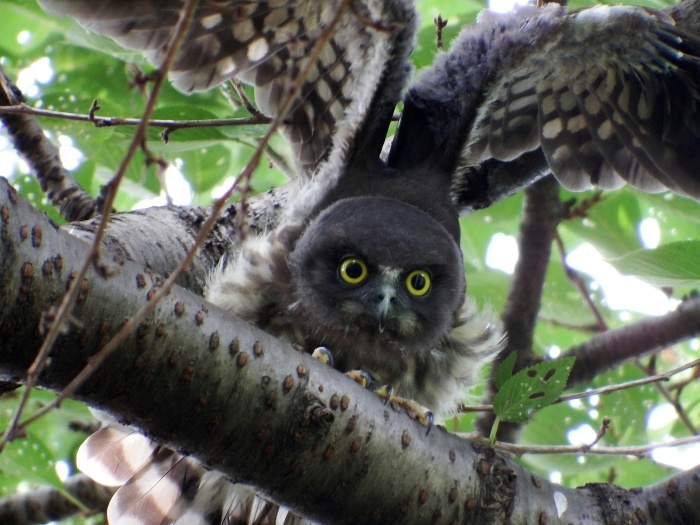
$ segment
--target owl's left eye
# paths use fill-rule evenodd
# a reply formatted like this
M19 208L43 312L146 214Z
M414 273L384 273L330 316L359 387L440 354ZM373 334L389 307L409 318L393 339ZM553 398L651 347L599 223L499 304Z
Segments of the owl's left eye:
M413 296L420 297L428 293L431 285L431 279L429 273L423 270L415 270L408 275L405 282L408 290Z
M365 264L362 260L354 257L343 259L339 268L339 274L342 280L346 283L354 285L361 283L367 278L368 274L367 266Z

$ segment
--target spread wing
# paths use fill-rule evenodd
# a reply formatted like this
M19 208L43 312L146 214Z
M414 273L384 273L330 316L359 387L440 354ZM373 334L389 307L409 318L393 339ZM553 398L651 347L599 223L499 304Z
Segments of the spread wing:
M507 162L541 146L552 172L563 185L576 191L595 185L611 190L627 183L649 193L667 189L700 200L700 147L700 40L676 27L672 19L662 12L631 6L600 6L570 13L553 6L540 9L526 8L508 15L482 14L477 25L465 29L447 54L443 54L411 89L407 98L405 115L424 123L433 140L428 156L439 150L454 171L457 187L460 172L490 158ZM397 138L397 148L410 141L410 125L405 135Z
M243 0L200 0L168 74L175 87L184 92L203 91L234 77L255 86L255 97L261 111L271 117L281 117L281 129L289 142L299 170L303 174L313 173L322 161L329 160L335 168L345 166L352 148L371 138L376 126L389 119L402 91L408 72L406 61L412 43L414 28L414 10L408 0L354 2L350 4L341 0L307 1L280 0L267 2ZM152 64L159 66L163 60L185 0L38 0L44 9L57 15L72 17L90 31L110 37L122 46L143 52Z

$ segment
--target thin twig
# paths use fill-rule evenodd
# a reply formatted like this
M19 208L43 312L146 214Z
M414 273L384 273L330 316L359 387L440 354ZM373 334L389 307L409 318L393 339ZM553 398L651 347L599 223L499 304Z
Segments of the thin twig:
M568 279L576 286L584 300L595 317L597 327L599 332L603 332L608 329L607 324L603 318L599 310L591 298L586 288L586 283L576 271L567 264L566 260L567 254L562 240L558 233L554 236L554 241L559 249L561 262Z
M446 26L449 20L443 20L439 13L435 19L434 17L434 22L436 29L436 41L437 49L443 50L443 30Z
M92 123L97 127L126 126L137 126L142 122L142 118L101 117L93 114L100 106L90 108L90 114L79 114L36 108L23 104L0 107L0 113L19 114L27 114L45 117L58 118L67 120L88 122ZM149 120L147 125L153 127L161 127L171 130L191 128L236 126L269 124L273 119L260 114L251 117L239 118L196 120L179 120L157 119Z
M674 409L678 417L683 424L689 431L692 435L698 435L699 433L697 429L690 419L681 405L678 398L674 397L665 386L655 381L654 386L661 395ZM638 360L636 360L635 364L643 373L648 374L653 373L653 370L645 366ZM697 365L700 361L698 360L690 365ZM687 364L685 368L690 368Z
M583 332L595 333L596 334L600 333L599 325L595 324L583 324L571 323L548 317L540 316L538 319L539 322L549 324L553 326L560 327Z
M494 449L501 451L507 452L519 457L525 454L555 454L568 453L602 455L633 456L641 459L654 450L666 447L676 447L680 446L700 443L700 436L689 436L691 437L681 438L661 443L637 446L596 446L591 449L589 444L562 446L553 445L517 445L500 442L496 442ZM479 441L483 440L488 441L482 436Z
M604 418L600 428L592 442L575 445L519 445L497 441L494 446L496 450L512 454L518 458L526 454L583 454L606 455L633 456L641 459L654 450L666 447L675 447L700 443L700 436L693 436L672 440L662 443L637 446L596 446L605 434L611 422L610 418ZM456 433L461 436L488 446L488 439L476 433Z
M265 117L254 105L250 100L247 95L241 83L236 78L231 78L229 81L232 87L238 96L240 101L248 112L250 113L252 117Z
M661 374L651 375L647 377L613 385L609 385L602 387L581 392L564 395L555 400L552 404L562 403L578 399L587 398L596 395L606 395L618 391L645 385L647 384L668 381L671 377L688 369L700 366L700 358L691 362ZM471 406L460 404L458 408L458 413L477 412L484 412L493 411L493 405L481 405Z

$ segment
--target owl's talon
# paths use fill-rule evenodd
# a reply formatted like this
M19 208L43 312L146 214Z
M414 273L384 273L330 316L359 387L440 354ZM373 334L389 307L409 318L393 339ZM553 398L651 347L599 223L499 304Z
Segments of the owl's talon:
M363 370L354 370L346 372L346 375L352 379L364 388L370 385L372 379L370 374Z
M382 385L373 392L383 399L385 406L389 402L392 396L393 390L393 385Z
M363 370L354 370L346 373L346 375L365 388L371 388L375 394L384 400L384 404L391 403L404 408L409 417L427 428L426 436L428 435L434 424L434 417L431 411L413 400L393 395L394 387L389 384L382 385L375 388L376 383L372 384L372 378L369 373Z
M426 421L424 424L421 420L422 425L423 423L427 428L426 433L426 437L429 433L432 428L434 423L434 417L432 412L431 411L427 411L425 415Z
M312 353L312 357L334 368L334 361L333 354L327 347L321 346L314 349Z
M389 399L389 402L404 408L408 416L412 419L417 421L423 426L427 427L426 435L428 435L434 423L434 417L432 411L412 400L392 395Z

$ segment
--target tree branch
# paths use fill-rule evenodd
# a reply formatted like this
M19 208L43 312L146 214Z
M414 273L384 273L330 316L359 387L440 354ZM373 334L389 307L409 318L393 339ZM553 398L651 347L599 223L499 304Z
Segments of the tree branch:
M343 375L224 312L183 288L174 287L127 342L80 388L75 397L135 425L151 437L180 451L189 451L206 464L236 479L259 488L271 497L317 519L343 523L371 522L446 523L465 521L477 523L534 522L559 515L551 492L558 491L568 499L567 520L578 523L604 523L609 509L596 504L596 490L558 487L528 472L510 460L436 428L426 436L425 429ZM74 269L79 266L88 249L87 244L54 227L3 181L0 185L0 297L0 378L21 381L40 344L35 334L51 304L60 298ZM159 280L126 260L109 279L90 269L73 312L77 324L65 332L53 347L50 364L38 379L41 387L60 390L71 380L121 322L146 301ZM22 226L42 233L40 244L22 236ZM619 521L626 519L634 509L619 507L611 516ZM613 489L630 501L641 500L635 493Z
M639 357L665 348L700 334L700 297L693 297L682 302L676 310L663 316L647 318L632 324L604 332L565 352L564 356L574 356L576 360L569 378L569 385L579 384L590 380L598 374L634 357Z
M142 122L140 118L105 117L96 115L92 112L88 114L79 114L31 107L18 100L15 104L5 107L0 107L0 115L14 115L37 116L92 123L95 127L136 126ZM264 124L268 124L273 120L260 114L249 117L239 118L192 120L150 119L147 126L164 128L170 132L181 129L216 127L232 127Z
M176 207L158 207L113 214L110 219L101 244L111 253L111 260L119 266L125 260L145 266L152 272L165 276L171 273L194 245L203 225L211 213L211 208L188 206ZM221 213L208 237L205 245L198 251L189 267L181 275L176 283L200 295L208 274L231 249L243 235L258 234L273 228L277 225L281 210L287 198L288 188L271 189L266 193L229 206ZM68 225L64 228L75 236L89 242L93 241L100 217L92 220ZM246 226L245 231L238 231L241 224Z
M26 114L11 114L0 111L0 121L6 128L16 150L26 161L35 175L43 191L65 220L71 221L88 219L94 215L97 207L96 202L78 185L64 168L61 162L58 149L45 135L34 117ZM14 85L0 67L0 109L4 106L21 107L24 100L20 90Z

